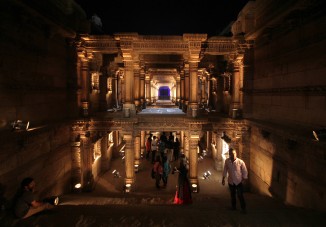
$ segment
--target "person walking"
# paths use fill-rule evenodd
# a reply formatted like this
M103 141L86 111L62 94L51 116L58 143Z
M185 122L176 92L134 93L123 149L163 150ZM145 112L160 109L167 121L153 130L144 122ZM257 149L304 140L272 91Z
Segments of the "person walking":
M163 173L162 175L163 187L166 187L167 185L168 180L168 176L171 170L171 166L168 160L167 156L164 156L163 159L162 164L163 162Z
M153 136L153 139L151 143L151 147L152 159L152 165L155 161L156 153L157 153L158 145L157 137L155 136Z
M45 210L54 208L54 205L50 204L51 203L43 202L39 201L34 193L35 189L35 183L34 179L30 177L27 177L22 180L21 185L15 197L14 208L14 213L17 218L25 219L35 214Z
M160 156L156 156L156 159L153 166L153 169L155 173L155 182L156 188L160 189L160 182L162 178L163 170L162 161L161 163L161 158Z
M179 159L180 151L180 143L178 138L177 137L173 145L174 153L173 151L174 157L174 161L177 161Z
M243 194L243 184L248 177L248 172L245 164L244 161L239 158L237 158L237 153L235 149L231 148L229 150L229 157L225 161L222 181L222 185L225 185L225 178L228 174L228 181L229 189L231 197L231 208L232 210L236 210L236 194L238 198L243 213L246 213L246 205L245 200Z
M146 141L145 145L146 153L146 159L149 160L149 158L151 151L152 136L152 134L150 134Z
M174 199L174 204L191 204L192 202L192 197L191 193L190 182L188 176L188 170L186 160L184 155L182 155L180 160L180 164L178 169L176 170L179 174L178 179L178 183L177 188Z

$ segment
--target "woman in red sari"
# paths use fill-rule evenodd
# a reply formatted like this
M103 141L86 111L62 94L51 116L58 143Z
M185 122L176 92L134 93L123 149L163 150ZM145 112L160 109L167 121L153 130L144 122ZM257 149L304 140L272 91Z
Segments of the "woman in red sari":
M188 170L186 165L186 161L184 155L183 156L180 161L180 165L177 171L179 174L178 179L178 183L176 192L174 200L174 204L191 204L192 202L191 190L190 186L190 182L188 178Z

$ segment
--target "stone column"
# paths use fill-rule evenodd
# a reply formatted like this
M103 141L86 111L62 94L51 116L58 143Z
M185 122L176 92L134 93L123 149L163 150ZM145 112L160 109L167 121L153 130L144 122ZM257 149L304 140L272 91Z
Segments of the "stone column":
M109 146L108 141L108 135L109 134L105 133L101 140L101 172L105 172L109 170L110 162Z
M190 86L189 69L189 64L185 64L185 86L184 101L184 105L183 112L188 113L188 108L189 98L190 88L191 90Z
M199 134L191 132L190 131L189 146L190 144L189 155L189 164L190 166L189 171L190 183L193 184L197 184L198 186L198 152L197 154L198 148Z
M190 82L189 87L190 85L189 96L189 103L188 107L191 107L187 109L189 110L187 113L190 111L190 115L193 116L194 112L193 111L197 112L198 110L198 99L197 101L198 95L197 97L198 91L198 77L197 73L198 69L198 62L194 61L193 61L189 63L189 68Z
M93 155L93 151L91 148L91 144L90 133L88 132L84 132L86 133L81 134L80 138L81 140L81 157L82 169L81 167L83 182L82 187L84 191L91 191L93 186L93 182L94 182L92 171Z
M180 73L180 98L181 100L179 105L179 109L183 109L183 105L185 105L185 75L184 70L181 70Z
M141 152L140 150L142 157L145 157L146 153L145 155L145 143L146 139L145 135L145 131L141 131L140 140L140 146Z
M134 167L135 153L133 147L134 149L134 141L132 133L132 132L127 131L129 132L123 132L123 139L125 142L125 184L133 184L135 179Z
M184 147L184 153L187 158L189 158L189 133L190 132L186 131L184 133L184 144L183 149Z
M146 92L146 103L150 104L151 102L151 90L150 75L148 74L145 75Z
M81 147L80 148L81 143L80 141L76 141L71 143L71 166L72 164L71 170L72 174L71 172L72 181L71 179L72 185L72 190L76 190L75 186L78 184L81 184L81 187L84 183L83 176L82 177L82 172Z
M85 117L89 116L89 101L90 83L89 64L89 62L87 58L82 58L81 65L81 94L82 110L82 115Z
M184 131L181 131L180 134L180 153L185 153L184 150L184 141L185 137L184 139L185 136Z
M140 71L140 100L142 108L143 109L145 109L146 105L144 104L146 104L145 99L145 72L143 68Z
M131 61L126 61L124 62L125 68L125 78L124 82L125 86L124 92L125 96L125 101L123 107L124 111L127 109L129 109L131 113L135 111L134 96L134 79L133 66L133 62Z
M181 106L179 105L181 101L181 95L180 97L181 91L181 87L180 78L180 74L178 74L176 78L176 105Z
M141 139L140 137L140 133L136 132L135 131L136 135L134 141L135 157L134 163L135 167L137 164L139 167L140 163L141 152L140 143Z
M139 69L135 69L134 72L134 102L136 110L138 111L142 110L141 109L140 103L141 105L140 98L140 71Z
M244 71L239 69L243 67L242 59L243 61L243 56L241 55L240 57L239 55L233 63L233 67L232 84L233 89L232 90L232 102L229 114L231 116L235 115L234 114L233 112L235 108L236 109L239 111L240 111L240 80L243 75L241 77L240 72L240 71L242 72Z

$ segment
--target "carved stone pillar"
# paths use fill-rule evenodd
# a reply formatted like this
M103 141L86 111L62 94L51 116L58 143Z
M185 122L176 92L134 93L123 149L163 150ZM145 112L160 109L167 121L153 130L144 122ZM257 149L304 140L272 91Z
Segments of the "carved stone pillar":
M140 93L140 71L139 69L135 69L134 72L134 101L136 109L136 110L140 111L141 110Z
M141 152L140 150L142 157L144 157L145 153L145 142L146 140L145 135L145 131L141 131L140 140L140 146Z
M125 97L125 101L123 107L123 109L129 108L131 112L135 111L134 98L134 78L133 67L133 63L130 61L126 61L124 62L125 66L125 81L124 79L125 87L124 91Z
M80 148L81 142L79 141L75 141L71 143L71 155L72 163L71 161L72 168L71 166L72 171L71 175L72 181L72 190L74 190L76 185L79 184L82 186L84 183L82 175L82 169L81 150L81 146Z
M190 86L189 69L189 64L185 64L185 71L184 69L185 75L185 86L184 101L183 112L187 113L188 111L189 96L190 90Z
M176 105L180 106L179 105L179 104L181 100L180 94L181 90L180 77L180 75L177 75L176 80Z
M185 153L184 150L184 141L185 137L184 139L185 135L184 131L181 131L180 134L180 151L181 153Z
M185 75L184 70L181 70L180 73L180 94L181 100L179 105L179 109L183 109L183 107L185 104Z
M151 102L151 89L150 76L151 75L147 74L145 76L146 95L146 103L150 104Z
M91 148L91 144L90 133L86 132L80 135L81 143L81 157L82 169L81 167L82 172L82 176L83 182L82 187L84 191L88 191L92 190L94 178L93 180L92 168L93 158L93 153Z
M137 133L137 134L134 140L135 157L134 163L135 167L136 165L139 166L140 164L141 151L140 144L141 139L140 137L140 133Z
M127 131L129 132L123 132L123 139L125 142L125 184L133 184L135 179L134 167L135 153L133 147L134 149L134 141L132 133L132 132Z
M232 116L232 112L234 108L235 109L240 110L240 81L242 77L243 79L243 75L240 75L240 71L242 74L243 72L242 68L241 70L239 69L243 67L243 56L242 55L238 56L237 57L233 63L233 67L232 84L232 105L230 106L230 110L229 115Z
M141 105L143 109L146 107L145 102L146 104L145 99L145 72L143 68L140 71L140 99Z
M188 114L190 110L190 115L193 115L193 111L198 111L198 77L197 73L198 69L198 63L196 62L190 62L189 65L189 75L190 79L189 87L190 85L189 94L189 107L187 112Z
M187 158L189 158L189 132L185 131L184 134L184 139L183 143L184 141L184 147L183 145L184 149L184 153Z
M109 152L109 147L110 145L108 143L108 134L106 133L104 134L101 140L101 172L105 172L109 170L110 159L111 159Z
M87 58L82 58L81 61L81 100L82 104L81 109L82 115L86 117L87 116L89 115L89 99L90 83L89 64L89 62Z
M198 148L199 134L191 132L190 131L189 146L189 164L190 166L189 171L190 183L193 184L197 184L198 186L198 152L197 154Z

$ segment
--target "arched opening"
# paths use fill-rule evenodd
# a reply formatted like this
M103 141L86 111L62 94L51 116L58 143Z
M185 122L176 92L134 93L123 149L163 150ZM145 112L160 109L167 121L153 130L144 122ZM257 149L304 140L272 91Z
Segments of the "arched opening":
M159 100L170 100L170 88L167 86L163 86L159 88L159 92L158 97Z

